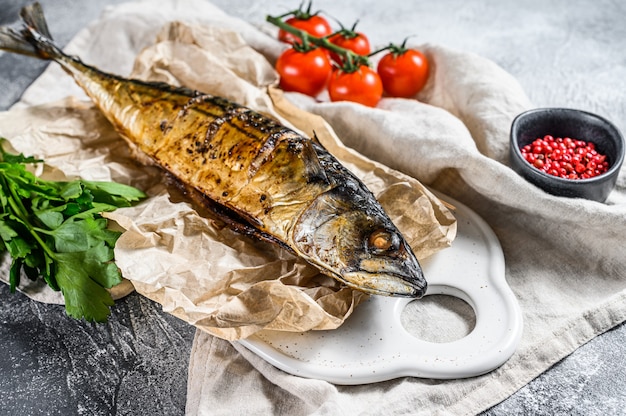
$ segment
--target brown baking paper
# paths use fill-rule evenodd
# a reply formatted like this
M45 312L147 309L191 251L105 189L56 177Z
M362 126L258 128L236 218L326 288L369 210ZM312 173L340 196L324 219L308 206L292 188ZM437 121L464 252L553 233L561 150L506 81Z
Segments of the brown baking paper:
M300 331L337 328L365 297L361 292L348 289L282 249L238 236L199 216L188 204L172 204L165 194L135 208L119 210L108 216L128 230L118 241L116 252L118 265L140 293L162 304L165 310L219 337L232 340L248 336L262 329ZM449 245L456 232L456 223L449 210L417 181L369 160L342 145L324 120L295 108L273 86L277 80L274 70L264 57L246 45L237 34L223 29L194 27L172 22L162 30L155 45L145 50L138 56L133 73L136 77L182 85L207 93L223 96L275 117L308 135L315 133L325 147L366 183L379 199L415 250L419 259Z
M91 173L90 179L114 180L135 185L149 192L150 198L134 207L105 214L125 230L115 248L116 263L139 293L163 305L164 310L216 336L230 340L244 338L262 329L297 331L337 328L366 297L363 293L345 287L283 249L236 234L210 218L199 214L189 203L179 201L161 182L162 175L153 167L138 166L130 157L128 150L93 106L72 99L51 105L12 111L20 114L22 126L29 125L26 143L21 139L17 150L43 157L68 175L84 176L83 172ZM456 233L456 222L448 208L416 180L365 158L342 144L324 120L294 107L275 86L277 77L272 67L264 57L245 44L238 34L224 29L185 26L179 22L165 25L154 45L144 50L137 58L132 76L148 80L162 81L225 97L277 118L306 135L316 134L324 146L361 179L374 193L414 250L418 258L422 259L450 245ZM63 152L51 151L49 145L51 138L62 144ZM0 133L3 121L9 123L12 116L0 118Z

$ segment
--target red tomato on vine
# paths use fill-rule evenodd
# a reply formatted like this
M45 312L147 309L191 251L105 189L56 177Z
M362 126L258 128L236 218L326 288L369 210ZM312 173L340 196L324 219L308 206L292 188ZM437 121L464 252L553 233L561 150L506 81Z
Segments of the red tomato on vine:
M343 28L339 31L332 35L329 39L330 42L338 46L351 51L359 55L366 56L370 54L371 50L369 39L365 34L355 31L356 24L350 29ZM341 58L339 54L331 52L331 59L337 63L341 63Z
M332 73L328 86L328 90L331 101L350 101L360 103L367 106L375 107L382 97L383 87L381 80L377 73L366 65L361 65L356 71L348 72L338 69Z
M298 14L286 20L285 23L295 27L317 37L324 37L330 35L332 32L332 28L325 18L316 14L310 15L305 12L304 14ZM284 42L292 44L302 42L298 37L280 28L278 35L278 39Z
M422 90L428 79L429 71L429 62L425 55L420 51L413 49L405 49L404 44L400 47L392 46L390 52L379 61L377 69L383 84L385 93L390 96L408 98L413 96Z
M284 51L279 57L276 63L275 67L280 77L280 87L285 91L295 91L315 97L326 87L329 78L332 71L332 66L327 54L324 50L317 48L306 51L291 48Z

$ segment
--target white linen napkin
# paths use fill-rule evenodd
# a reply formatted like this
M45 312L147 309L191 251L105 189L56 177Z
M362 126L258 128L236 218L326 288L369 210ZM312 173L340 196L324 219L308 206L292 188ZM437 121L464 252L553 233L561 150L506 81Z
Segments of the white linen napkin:
M318 380L309 380L285 374L236 343L232 344L197 331L189 368L187 414L425 414L475 414L498 403L591 338L626 320L626 260L623 255L623 236L626 231L626 180L622 171L617 187L605 203L551 196L524 181L507 166L508 133L513 116L532 106L517 81L495 64L478 56L433 45L422 45L434 65L429 86L414 100L384 99L376 110L347 103L317 103L295 96L290 97L305 109L325 117L345 143L367 156L406 173L465 204L482 216L496 232L505 252L507 280L521 303L526 327L517 353L502 367L486 375L470 379L443 381L407 378L360 386L337 386ZM249 44L273 59L282 46L250 25L229 16L202 0L178 1L161 1L157 10L140 1L109 9L99 20L78 34L66 50L80 55L86 62L123 75L129 74L135 54L151 43L162 24L171 19L237 29ZM70 93L82 94L56 66L51 66L24 96L21 106L59 99Z

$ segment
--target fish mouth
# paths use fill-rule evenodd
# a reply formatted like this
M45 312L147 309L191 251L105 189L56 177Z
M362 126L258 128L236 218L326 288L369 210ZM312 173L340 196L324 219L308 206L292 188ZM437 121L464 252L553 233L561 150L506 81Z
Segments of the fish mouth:
M403 274L374 272L370 272L363 270L351 272L342 274L342 280L349 286L370 294L398 297L411 298L420 298L424 296L427 288L427 283L422 274L420 273L416 276L412 276L409 278Z
M375 258L371 257L361 259L356 267L351 270L345 270L342 277L349 282L346 282L366 292L388 296L401 297L420 298L424 296L427 288L427 282L424 277L423 272L417 260L414 256L408 256L402 259L382 257Z

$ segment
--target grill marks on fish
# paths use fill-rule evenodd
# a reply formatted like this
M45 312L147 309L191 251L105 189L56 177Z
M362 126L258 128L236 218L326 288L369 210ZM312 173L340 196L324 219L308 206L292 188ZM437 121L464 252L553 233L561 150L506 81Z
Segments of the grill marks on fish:
M300 212L307 207L311 199L333 187L334 183L325 173L318 154L328 153L321 146L303 137L269 117L219 97L197 94L191 90L166 87L165 99L155 100L141 90L154 88L154 84L131 81L130 92L120 99L116 116L111 118L122 130L136 121L128 119L133 112L128 109L140 109L146 114L161 114L158 120L145 119L142 125L127 133L144 153L182 182L194 184L196 189L230 210L261 231L287 238L288 231ZM162 114L171 114L164 118Z
M191 98L181 111L180 116L184 117L192 108L211 120L208 124L203 141L194 141L194 146L187 149L188 154L198 152L213 160L236 157L236 161L251 160L248 166L248 176L253 177L262 165L270 161L282 139L289 138L287 134L290 130L272 119L245 107L237 105L222 98L209 95L204 95ZM220 134L220 130L231 128L237 131L239 139L236 143L230 143L226 154L224 154L225 143L221 140L229 133ZM295 155L299 155L306 146L300 141L290 140L286 148ZM204 102L216 106L222 111L212 111L200 105ZM244 154L251 148L256 154ZM238 168L243 169L243 163ZM252 142L247 141L244 137Z

